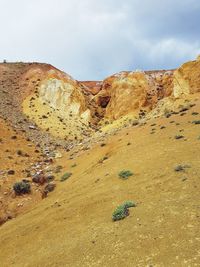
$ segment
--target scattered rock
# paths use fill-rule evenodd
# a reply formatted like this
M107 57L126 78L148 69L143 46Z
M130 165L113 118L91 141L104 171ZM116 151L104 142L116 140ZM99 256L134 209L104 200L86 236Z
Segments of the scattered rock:
M38 184L42 185L47 182L47 178L43 175L45 174L39 173L41 174L35 174L32 179L33 182Z
M54 190L56 186L56 184L52 183L48 183L50 184L46 185L42 192L42 198L43 198L47 197L48 193L54 191Z
M178 140L179 139L181 139L185 137L182 135L176 135L174 138Z
M37 128L35 126L31 125L30 124L29 129L35 130Z
M7 174L8 172L8 175L14 175L15 173L15 171L13 170L8 170Z

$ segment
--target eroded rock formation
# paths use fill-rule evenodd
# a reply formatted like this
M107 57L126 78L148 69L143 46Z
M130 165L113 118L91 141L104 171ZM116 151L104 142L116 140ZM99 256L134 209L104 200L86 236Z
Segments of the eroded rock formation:
M173 94L175 97L179 97L182 95L194 94L195 93L200 92L200 57L198 57L197 60L188 62L184 64L179 68L175 71L174 76L174 81Z
M112 121L123 118L125 116L131 116L135 118L141 118L157 110L157 114L162 115L167 104L172 109L177 99L200 91L200 59L186 63L176 70L146 71L140 71L132 72L124 71L113 75L102 81L92 81L80 82L73 79L72 77L48 64L30 63L1 64L0 69L2 90L0 94L8 100L3 101L1 107L1 115L15 124L23 120L29 123L34 123L38 128L43 130L43 134L50 135L54 137L72 141L82 139L91 134L98 126L100 121L107 120ZM11 113L10 106L12 107Z

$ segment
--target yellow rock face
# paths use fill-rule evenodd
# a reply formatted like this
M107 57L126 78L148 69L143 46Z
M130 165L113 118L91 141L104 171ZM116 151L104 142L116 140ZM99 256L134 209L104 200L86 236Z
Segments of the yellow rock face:
M38 91L39 92L39 96L41 100L49 104L52 108L57 109L59 109L60 113L65 117L70 115L70 114L74 116L80 116L87 110L84 97L80 91L78 87L73 84L57 79L52 79L52 78L43 81ZM89 119L89 114L88 112L88 117L85 117L85 123L87 123Z
M84 96L79 87L77 82L68 76L60 77L56 73L51 70L40 83L36 91L25 99L23 103L23 109L24 113L30 117L35 123L43 129L49 132L54 136L69 139L80 138L83 131L87 130L90 119L90 110L87 108L86 103Z
M172 83L173 71L156 71L154 72L122 72L114 75L106 79L103 83L103 87L99 94L96 96L96 100L99 106L102 106L104 109L104 116L111 120L115 120L127 115L131 115L136 117L144 115L144 112L148 112L150 110L155 107L159 100L165 97L170 95L172 91ZM106 105L106 101L109 103Z
M198 59L194 61L188 62L184 64L178 69L175 71L174 76L174 84L173 93L174 97L179 97L182 95L194 94L195 93L200 92L200 61L198 56Z
M105 116L105 117L113 119L117 119L129 113L133 114L133 115L142 107L144 107L146 99L146 94L148 86L148 84L144 74L142 73L130 73L126 75L122 73L121 75L115 77L117 78L113 81L110 91L110 101L106 109Z

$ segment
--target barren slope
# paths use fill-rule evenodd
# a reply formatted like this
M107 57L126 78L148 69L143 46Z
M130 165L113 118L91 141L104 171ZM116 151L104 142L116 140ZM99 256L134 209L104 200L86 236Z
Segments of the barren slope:
M199 197L200 153L200 58L196 60L186 63L176 70L139 72L123 72L110 76L101 82L94 81L78 82L70 76L48 64L30 63L14 63L0 64L0 225L0 262L3 267L14 266L18 267L63 266L75 267L103 266L107 267L116 266L159 266L199 266L200 258L200 236L199 232L200 214ZM126 201L135 201L136 207L129 209L130 213L128 217L116 222L112 221L112 215L117 206ZM23 180L31 186L31 193L18 195L13 192L13 184ZM119 179L119 173L123 170L134 173L126 180ZM63 174L66 179L60 181Z
M91 144L91 149L85 151L78 147L62 158L57 160L57 164L64 166L63 172L69 171L74 174L63 183L58 183L56 190L38 206L27 213L3 225L0 229L0 241L1 245L0 256L4 266L104 266L199 266L200 235L199 231L200 221L199 198L199 179L200 169L199 165L200 133L200 126L190 122L200 119L200 108L199 95L195 95L185 102L191 106L187 111L182 111L167 118L153 119L146 124L126 128L107 137L103 137L95 144ZM118 205L128 200L134 200L138 207L130 209L130 216L118 222L112 222L112 213ZM127 180L119 179L118 174L122 169L131 171L135 174ZM180 164L188 166L184 171L177 172L173 169ZM184 136L178 140L174 137L179 135ZM69 160L69 156L74 158Z

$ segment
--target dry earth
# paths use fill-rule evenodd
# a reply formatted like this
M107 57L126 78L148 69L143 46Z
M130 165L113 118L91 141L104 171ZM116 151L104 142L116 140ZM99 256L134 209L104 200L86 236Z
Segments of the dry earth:
M54 266L109 266L139 266L178 266L200 266L200 206L199 202L200 176L200 97L198 88L200 67L197 60L175 71L152 72L155 80L146 80L152 73L127 73L128 77L113 82L117 76L106 79L98 89L99 82L82 82L70 81L78 93L72 96L68 91L68 100L72 113L64 109L52 112L47 124L42 116L54 108L51 101L44 110L40 101L40 82L35 93L32 89L26 94L25 86L20 91L19 99L16 104L11 101L11 106L16 105L15 113L17 118L26 118L21 124L17 124L13 111L3 109L2 105L6 105L6 98L1 99L0 142L1 171L0 186L1 223L6 222L0 228L0 252L1 266L31 267ZM137 206L129 209L130 215L123 220L112 222L112 214L116 207L127 201L134 201ZM28 179L32 189L30 194L17 196L12 189L13 183L24 178ZM55 123L57 112L66 125L73 133L73 137L67 138L63 134L67 132ZM36 184L32 179L37 171L45 177L54 175L53 181ZM123 170L129 170L134 173L126 180L119 179L118 173ZM56 184L55 190L44 196L44 189L49 184ZM43 73L45 67L39 65L42 70L41 83L46 85L48 73ZM48 90L55 90L56 94L66 86L62 84L52 89L52 83ZM61 182L60 177L67 172L73 174L66 180ZM5 82L1 82L0 91L8 91ZM58 98L57 105L63 104L61 98L66 96L62 94ZM45 127L52 128L52 132L46 133ZM38 114L33 116L34 107L37 107ZM133 102L129 95L134 96L134 106L129 105ZM89 114L87 118L81 116L85 111ZM14 175L8 175L9 170L15 170ZM128 107L119 107L119 102ZM196 82L196 88L192 81L193 77ZM62 81L67 82L62 73ZM57 127L61 133L56 135ZM27 75L25 68L22 75ZM29 109L29 101L33 102ZM80 105L77 110L77 101ZM84 119L84 128L81 127ZM12 67L16 72L16 66Z

